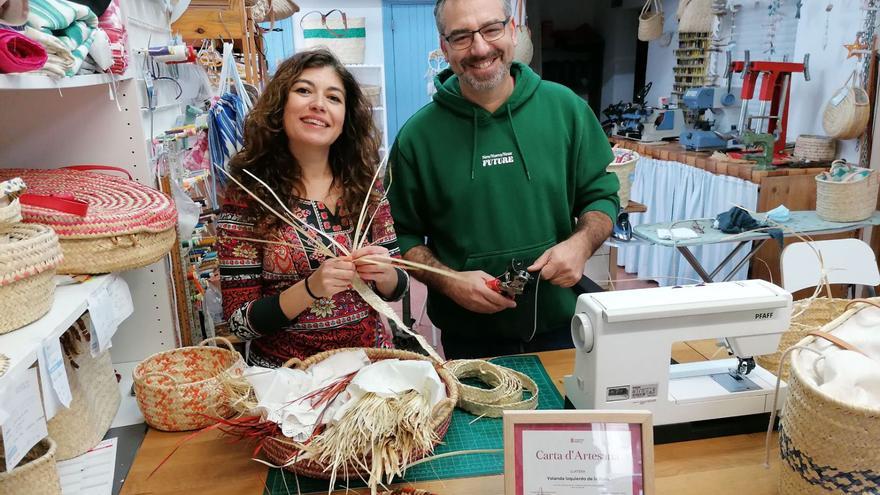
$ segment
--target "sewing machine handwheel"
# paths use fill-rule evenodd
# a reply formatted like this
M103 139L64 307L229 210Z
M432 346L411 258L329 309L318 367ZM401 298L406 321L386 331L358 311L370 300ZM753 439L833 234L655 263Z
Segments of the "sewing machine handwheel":
M572 317L571 324L571 329L572 337L575 347L579 350L588 353L592 351L594 344L594 338L592 325L588 316L584 313L577 313Z

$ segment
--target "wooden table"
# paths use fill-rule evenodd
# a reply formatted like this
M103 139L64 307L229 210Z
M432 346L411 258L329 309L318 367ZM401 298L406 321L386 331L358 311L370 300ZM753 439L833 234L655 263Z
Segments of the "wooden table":
M150 473L188 433L165 433L150 429L121 491L122 495L154 495L190 493L209 495L262 495L267 474L266 467L251 460L253 447L242 443L232 443L212 432L198 435L183 446L150 478ZM657 494L702 495L709 493L713 495L766 495L777 494L779 459L777 442L774 434L770 469L763 468L764 450L764 434L751 434L655 446L655 466ZM422 482L412 485L441 495L503 495L503 476L493 476ZM573 369L574 350L539 353L540 358L557 387L562 391L562 377ZM351 491L362 495L370 491L361 489ZM296 486L291 482L291 493L296 495Z

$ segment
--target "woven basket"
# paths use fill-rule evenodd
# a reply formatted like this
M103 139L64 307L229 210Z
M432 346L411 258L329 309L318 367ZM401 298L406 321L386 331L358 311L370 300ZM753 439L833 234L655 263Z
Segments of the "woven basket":
M308 12L301 17L300 22L304 38L304 44L307 49L326 47L344 64L363 64L365 59L365 42L366 38L364 17L349 17L339 9L333 9L326 13L315 11Z
M119 408L121 397L109 351L105 351L96 357L92 357L89 349L87 324L81 320L62 337L68 357L64 362L71 390L72 398L69 408L62 408L47 424L50 437L57 443L56 459L62 461L81 455L97 445L108 431Z
M220 381L221 375L240 376L245 368L244 361L228 340L219 337L205 340L197 346L187 347L157 353L138 364L133 373L135 393L138 405L148 425L156 429L166 431L184 431L198 429L215 424L217 418L226 418L235 413L228 406ZM229 349L202 345L210 341L223 342Z
M776 353L755 357L755 361L762 367L776 376L782 355L790 347L806 337L808 333L819 329L839 316L845 311L845 307L850 301L846 299L832 298L817 298L811 300L807 299L794 302L791 315L795 315L791 320L788 330L782 335ZM789 381L790 366L789 362L784 362L781 378L785 381Z
M823 127L830 137L841 139L853 139L859 137L866 129L870 115L870 101L866 91L856 85L855 71L853 72L843 87L838 90L826 105L823 114Z
M9 177L22 177L28 185L28 193L21 198L24 221L51 226L58 235L65 258L57 273L104 273L142 267L158 261L174 246L177 213L171 198L158 191L127 179L94 172L69 169L44 170L0 169L0 180ZM72 196L73 200L88 205L85 216L27 203L26 198L58 197L62 195Z
M712 0L680 0L677 12L679 19L679 33L712 33L715 18L713 13Z
M616 155L619 149L622 152L631 153L634 157L630 161L619 163L612 163L608 165L607 170L616 174L618 177L620 184L618 195L620 199L620 207L624 208L629 204L632 184L632 180L635 170L636 165L640 159L640 155L634 151L625 149L615 148L612 150Z
M10 471L0 471L0 495L58 495L62 493L55 460L56 444L50 437L41 441L31 449L18 466ZM0 468L4 468L5 462L2 438L0 441Z
M780 426L779 438L782 462L780 473L779 493L783 495L822 495L843 493L880 494L880 411L854 406L835 399L820 391L806 376L804 370L799 367L797 358L800 351L795 349L790 356L791 372L788 396ZM800 341L798 345L806 345L813 341L813 336Z
M806 135L801 135L797 137L793 154L794 158L807 161L828 162L834 160L836 153L836 140L828 136Z
M21 222L21 210L20 203L17 198L26 187L23 181L16 177L15 179L6 181L0 181L0 227L10 224Z
M642 41L650 41L658 39L663 35L664 15L662 9L662 4L657 0L646 0L639 17L638 28L638 39ZM650 9L653 5L653 10Z
M4 206L0 206L0 227L15 223L21 222L22 219L21 214L21 208L19 200L15 199Z
M880 188L880 178L875 170L871 170L868 178L855 182L832 182L816 177L817 188L816 211L818 216L824 220L834 222L853 222L865 220L874 213Z
M365 98L370 105L374 107L381 106L381 90L380 86L376 85L362 85L361 89Z
M323 466L310 460L300 460L291 463L297 452L296 448L289 444L289 440L282 436L268 439L264 444L264 451L271 462L297 474L320 479L330 479L332 473ZM455 378L447 371L435 363L435 370L446 385L447 397L435 406L432 427L437 434L437 439L442 439L448 429L451 419L453 410L458 400L458 390ZM431 361L425 356L412 352L390 349L366 348L362 349L373 362L386 359L419 360ZM288 362L293 362L295 368L304 370L316 363L323 360L336 353L354 350L345 348L322 352L312 356L301 362L295 359ZM337 474L341 478L353 479L368 478L370 474L358 465L351 464L345 471ZM411 460L416 460L424 456L424 452L413 456Z
M63 257L57 236L51 229L43 225L29 224L13 224L5 227L0 227L0 334L6 333L26 325L40 318L51 308L55 286L53 279L56 269Z

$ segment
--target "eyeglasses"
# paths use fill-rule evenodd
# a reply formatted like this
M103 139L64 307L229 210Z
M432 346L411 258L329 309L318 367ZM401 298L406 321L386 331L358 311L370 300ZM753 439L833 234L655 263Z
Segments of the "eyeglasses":
M459 31L443 37L454 50L462 50L470 48L473 42L474 36L478 32L485 42L490 42L495 41L503 37L505 30L505 26L510 22L511 18L509 17L503 21L491 23L484 26L477 30L471 31Z

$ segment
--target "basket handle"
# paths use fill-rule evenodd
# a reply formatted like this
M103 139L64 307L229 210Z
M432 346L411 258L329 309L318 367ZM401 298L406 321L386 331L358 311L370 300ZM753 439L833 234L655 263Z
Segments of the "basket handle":
M344 34L337 34L337 32L327 26L327 18L334 12L338 12L342 17L344 31L348 31L347 18L346 13L339 9L333 9L325 13L315 10L309 12L303 15L300 19L300 25L301 29L305 29L303 25L305 18L314 13L318 13L321 17L321 22L324 28L333 36L339 38L343 37Z
M84 201L76 199L73 195L68 194L58 195L44 195L32 193L24 193L19 198L20 203L23 205L39 207L53 210L82 217L87 216L89 204Z
M119 167L103 165L93 164L84 164L82 165L75 165L63 167L61 168L65 169L81 171L107 171L118 172L126 175L129 180L133 180L132 175L128 171L124 169Z
M816 337L825 339L843 349L859 353L866 357L870 357L869 356L851 344L840 338L832 334L825 332L816 330L808 333L808 335Z
M216 344L218 342L225 344L231 352L237 352L230 341L224 337L220 336L216 336L214 337L208 338L200 342L197 346L202 346L208 343L212 343Z

